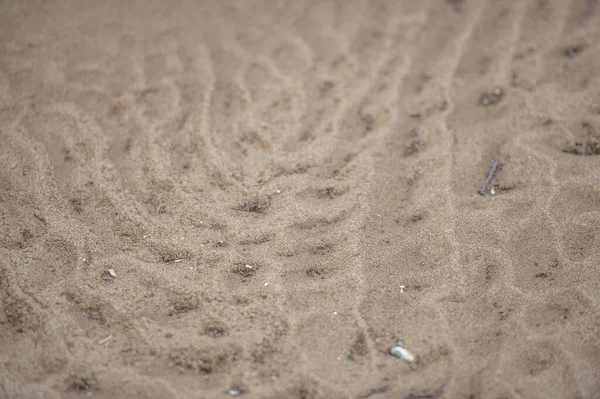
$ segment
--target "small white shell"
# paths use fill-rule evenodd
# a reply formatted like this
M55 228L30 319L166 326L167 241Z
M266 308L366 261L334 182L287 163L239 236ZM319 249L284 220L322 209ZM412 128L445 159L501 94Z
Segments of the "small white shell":
M229 388L228 393L231 396L235 396L233 397L241 395L241 391L237 389L230 389Z
M415 356L412 353L406 349L400 346L394 346L390 351L390 352L393 356L398 357L408 362L412 362L415 360Z

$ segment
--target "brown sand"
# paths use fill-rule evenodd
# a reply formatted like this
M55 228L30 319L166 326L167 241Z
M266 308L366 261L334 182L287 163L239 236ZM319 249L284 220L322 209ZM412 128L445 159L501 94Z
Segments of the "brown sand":
M250 398L600 398L600 167L600 37L600 3L588 0L472 1L130 1L7 1L0 3L0 398L222 398L234 386ZM491 183L497 195L477 195L494 158L502 164ZM419 358L411 364L388 353L398 338Z

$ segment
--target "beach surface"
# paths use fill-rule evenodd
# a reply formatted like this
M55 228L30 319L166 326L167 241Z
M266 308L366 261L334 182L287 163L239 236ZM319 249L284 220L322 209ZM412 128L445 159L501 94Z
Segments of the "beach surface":
M245 398L423 398L600 398L600 2L595 0L255 1L60 1L0 0L0 398L223 398L239 394ZM414 358L396 358L389 351L400 339Z

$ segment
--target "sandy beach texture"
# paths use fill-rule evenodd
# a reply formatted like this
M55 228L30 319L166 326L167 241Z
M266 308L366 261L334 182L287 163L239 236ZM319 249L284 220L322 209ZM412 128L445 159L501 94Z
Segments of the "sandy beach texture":
M58 1L0 0L0 398L225 398L239 393L243 398L451 398L600 398L600 2L592 0L256 1ZM389 354L398 340L416 357L410 362ZM478 193L494 160L500 161L483 197Z

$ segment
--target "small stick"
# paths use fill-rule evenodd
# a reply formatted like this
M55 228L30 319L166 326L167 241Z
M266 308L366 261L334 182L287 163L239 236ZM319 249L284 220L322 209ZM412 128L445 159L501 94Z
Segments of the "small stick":
M484 183L478 193L483 196L485 193L488 185L492 179L496 171L500 161L494 160L492 165L488 173L487 172L487 177Z
M113 335L112 334L103 339L98 342L99 345L103 345L113 339Z

